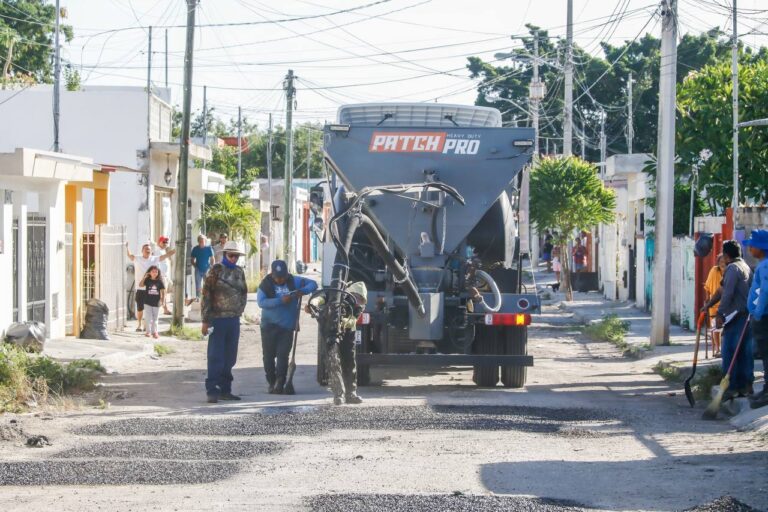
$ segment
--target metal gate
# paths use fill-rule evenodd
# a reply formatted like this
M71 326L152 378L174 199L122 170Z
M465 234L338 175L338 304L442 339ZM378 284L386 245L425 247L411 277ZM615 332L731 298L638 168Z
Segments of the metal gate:
M19 322L19 294L18 263L19 259L18 255L19 247L19 232L18 219L14 219L12 226L12 240L13 238L12 255L13 281L12 289L13 293L12 303L13 305L13 322Z
M97 225L95 233L95 264L94 288L97 297L109 307L108 329L115 330L124 327L127 313L126 261L125 243L126 239L126 226Z
M73 227L71 223L65 223L65 278L67 285L65 289L69 290L69 287L73 281L74 270L73 253ZM71 336L74 332L73 294L68 291L65 294L65 333Z
M46 218L42 216L28 215L27 224L27 320L45 322L46 308L46 263L47 259L46 248Z

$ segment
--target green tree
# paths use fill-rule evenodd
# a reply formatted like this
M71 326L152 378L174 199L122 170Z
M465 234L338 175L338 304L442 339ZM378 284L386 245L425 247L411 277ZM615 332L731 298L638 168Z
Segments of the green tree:
M55 6L45 0L5 0L0 3L0 60L3 64L2 68L4 72L0 79L3 84L30 80L41 83L50 83L52 79L52 63L53 37L56 14ZM73 35L72 26L61 25L63 39L68 42L72 40ZM66 10L62 8L62 18L66 18Z
M616 197L614 191L605 187L599 176L595 166L577 157L541 158L532 170L530 178L530 217L540 233L549 230L556 233L554 243L560 247L566 297L567 301L573 298L570 280L570 261L567 245L575 233L590 229L600 224L613 222L615 218Z
M207 204L203 209L203 216L197 221L197 227L201 230L205 229L209 232L217 233L226 232L234 240L244 240L250 247L250 256L257 252L259 246L257 236L259 229L261 215L246 198L232 191L214 196L212 204Z
M678 106L680 121L677 127L677 151L679 158L676 170L679 175L690 174L691 168L699 161L702 150L709 150L712 156L699 167L699 183L697 194L705 198L711 210L721 212L731 204L733 159L732 142L732 85L730 63L724 60L718 64L705 67L699 71L688 75L678 91ZM768 131L764 126L741 129L739 144L739 177L740 199L751 199L760 204L768 202L768 175L765 171L768 166ZM740 117L743 121L768 117L768 62L763 53L753 54L741 53L739 70L739 99Z

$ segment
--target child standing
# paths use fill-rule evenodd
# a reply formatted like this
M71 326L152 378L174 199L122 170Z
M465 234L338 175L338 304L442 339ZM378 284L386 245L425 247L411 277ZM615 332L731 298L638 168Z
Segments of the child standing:
M560 280L561 268L562 270L560 259L560 247L554 247L552 251L552 269L555 274L556 282L559 284Z
M160 312L160 304L162 303L165 293L165 288L159 268L156 265L150 266L140 285L146 289L144 302L146 322L146 329L145 336L148 337L158 338L158 320Z

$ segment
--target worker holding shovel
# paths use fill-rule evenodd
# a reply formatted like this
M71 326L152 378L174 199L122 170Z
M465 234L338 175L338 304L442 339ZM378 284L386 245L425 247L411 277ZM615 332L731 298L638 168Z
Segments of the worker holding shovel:
M260 326L263 356L263 363L270 394L283 394L289 366L289 357L294 341L294 330L296 329L299 312L299 301L302 296L310 294L318 288L317 283L310 279L291 275L288 271L286 261L276 260L271 263L271 272L262 281L257 292L257 302L262 311L261 326Z
M753 338L758 347L763 362L764 382L763 390L752 398L750 406L754 409L768 405L768 394L766 390L766 371L768 371L768 230L753 230L750 238L744 242L750 253L759 262L755 270L748 298L747 306L752 319L752 330Z

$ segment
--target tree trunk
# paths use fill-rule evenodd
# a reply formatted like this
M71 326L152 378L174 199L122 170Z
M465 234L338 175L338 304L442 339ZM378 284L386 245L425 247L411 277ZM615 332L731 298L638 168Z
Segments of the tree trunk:
M560 246L562 275L561 280L564 287L566 301L573 301L573 293L571 285L570 272L570 254L568 251L568 245L566 243Z

